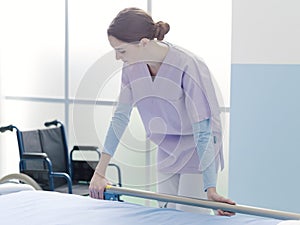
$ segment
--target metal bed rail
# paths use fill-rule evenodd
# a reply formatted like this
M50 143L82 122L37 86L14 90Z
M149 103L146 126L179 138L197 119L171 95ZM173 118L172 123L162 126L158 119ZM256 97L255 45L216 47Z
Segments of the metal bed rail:
M177 196L165 194L161 194L153 192L128 188L112 186L108 185L106 188L105 192L111 194L115 194L124 195L143 198L156 200L160 201L177 203L182 204L201 207L208 208L215 210L220 209L226 211L251 215L278 219L285 220L300 220L300 214L296 213L276 210L264 208L255 207L243 205L232 205L224 203L207 200L203 199L193 198L181 196Z

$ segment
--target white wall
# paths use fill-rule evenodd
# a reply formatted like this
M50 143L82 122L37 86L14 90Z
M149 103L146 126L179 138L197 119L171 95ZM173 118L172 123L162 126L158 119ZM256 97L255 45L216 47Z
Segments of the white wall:
M300 50L300 46L299 42L300 38L300 25L299 14L300 2L297 0L239 0L233 0L233 18L232 49L232 64L239 64L299 64L300 60L299 54Z
M231 89L231 102L229 186L229 196L239 203L262 207L299 212L300 195L297 194L300 188L299 170L300 146L299 142L300 112L300 43L300 16L299 12L300 1L294 0L233 0L232 72Z
M2 83L3 85L2 78L2 62L1 64L2 60L1 61L2 57L2 49L0 44L0 124L2 124L2 112L1 108L3 107L3 90ZM2 163L0 161L0 171L3 171ZM0 135L0 149L1 147L2 139L2 135ZM0 151L0 160L2 157L2 151ZM2 42L1 37L0 35L0 43ZM0 19L0 26L1 28L1 24L2 24ZM0 175L1 177L1 172Z

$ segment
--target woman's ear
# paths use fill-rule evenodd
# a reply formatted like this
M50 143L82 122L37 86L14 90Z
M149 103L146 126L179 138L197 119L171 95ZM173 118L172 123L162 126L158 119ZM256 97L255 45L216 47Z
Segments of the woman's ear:
M146 38L142 38L139 43L140 46L145 47L150 41L150 39Z

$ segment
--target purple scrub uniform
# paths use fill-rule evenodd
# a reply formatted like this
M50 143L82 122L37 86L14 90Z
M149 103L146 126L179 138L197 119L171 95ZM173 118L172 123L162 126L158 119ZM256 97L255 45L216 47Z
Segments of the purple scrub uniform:
M146 63L142 62L131 64L124 64L122 74L122 86L120 96L119 103L137 107L144 125L148 138L158 145L158 159L157 157L158 171L166 173L196 173L203 172L214 159L217 171L219 164L223 169L222 138L219 107L212 80L211 75L205 63L192 53L179 47L168 44L169 50L154 80L152 78ZM199 160L193 135L193 124L204 120L210 118L214 141L214 152L209 158L204 155L205 160Z

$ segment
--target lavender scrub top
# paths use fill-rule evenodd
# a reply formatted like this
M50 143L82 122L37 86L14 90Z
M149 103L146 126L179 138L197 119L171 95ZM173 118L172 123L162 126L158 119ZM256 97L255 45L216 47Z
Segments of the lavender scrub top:
M212 132L214 136L214 155L211 160L215 160L217 170L220 163L223 169L223 162L221 132L220 116L219 107L212 82L210 73L205 63L193 54L183 49L168 43L169 50L154 80L152 79L146 63L142 62L131 64L124 64L122 72L122 85L119 100L119 104L130 105L131 107L136 106L139 112L145 128L147 136L153 142L158 145L157 165L159 172L174 173L196 173L203 172L207 166L201 165L197 151L193 135L193 124L207 119L211 119Z

